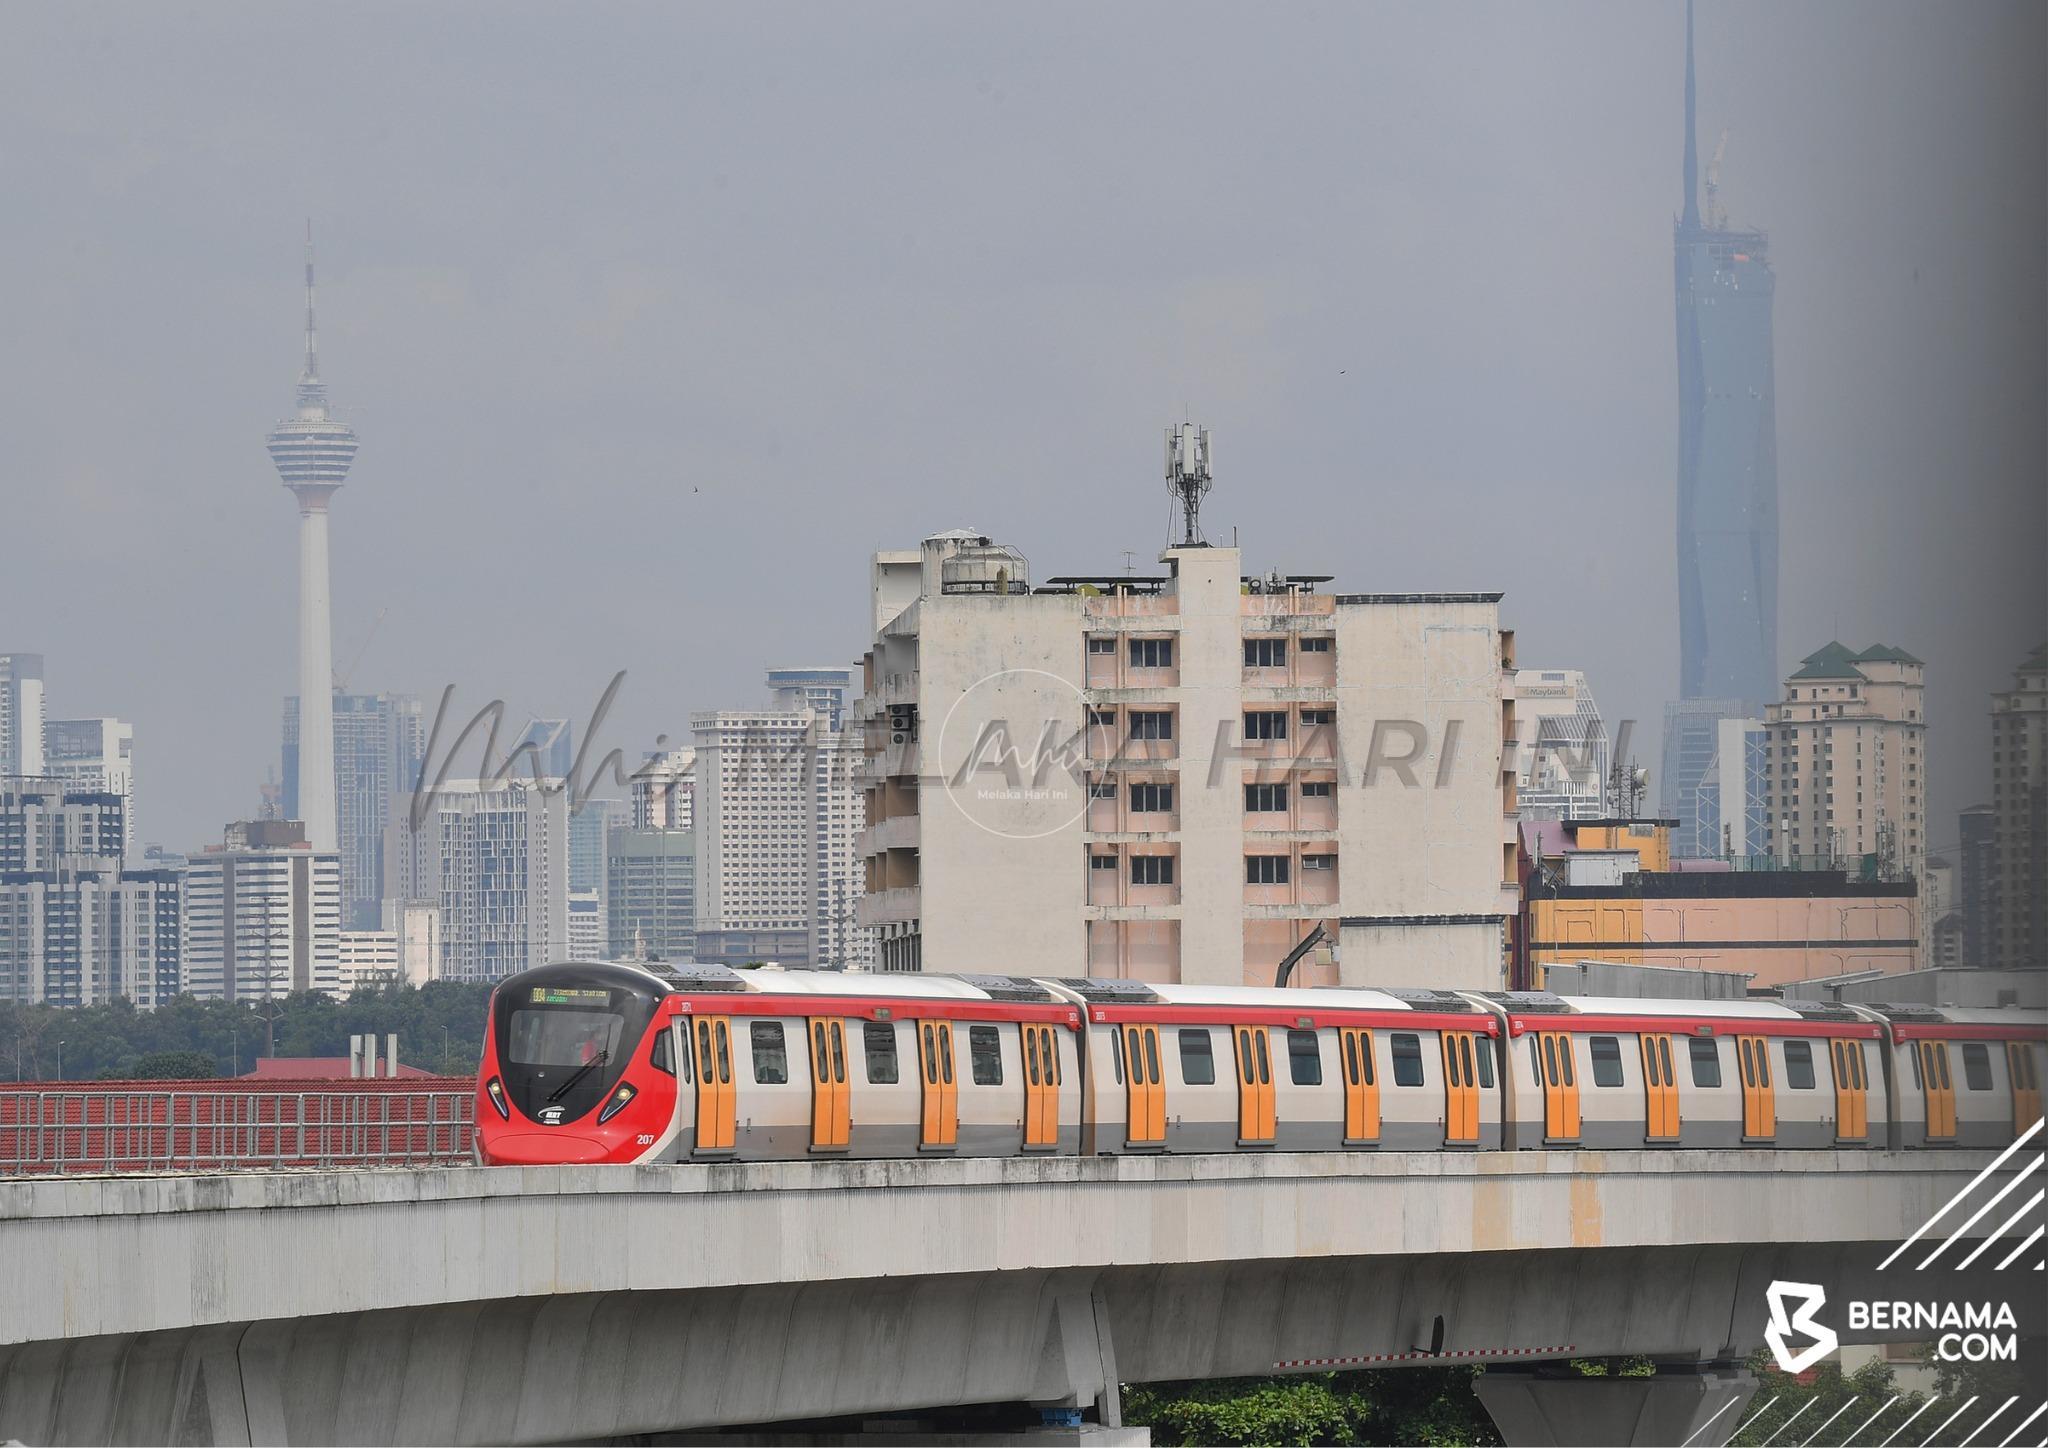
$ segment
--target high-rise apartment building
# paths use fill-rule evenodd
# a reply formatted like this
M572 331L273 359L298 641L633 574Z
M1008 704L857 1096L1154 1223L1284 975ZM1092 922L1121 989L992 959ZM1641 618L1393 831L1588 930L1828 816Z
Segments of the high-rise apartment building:
M2034 967L2048 961L2048 643L2036 648L2015 672L2013 687L1992 696L1992 812L1997 871L1997 912L1994 918L1989 965L2007 969Z
M641 957L673 963L695 960L695 833L691 828L637 829L613 830L608 843L607 928L609 955L614 958Z
M181 874L173 868L123 870L126 806L120 796L51 777L0 776L0 999L65 1006L96 1005L123 998L149 1009L179 993L181 978Z
M419 780L425 748L425 728L419 699L403 695L334 693L332 697L331 741L334 761L334 794L345 920L351 929L370 929L379 925L384 891L383 841L394 806L404 810ZM284 705L282 818L298 818L300 726L299 698L289 696Z
M65 781L69 788L116 794L124 799L124 839L130 851L140 846L136 826L132 725L114 718L49 720L45 733L46 773Z
M648 756L629 782L630 827L637 830L690 830L694 819L695 749L683 748Z
M46 711L43 655L30 653L0 654L0 776L45 777L44 738Z
M422 820L415 829L409 800L396 801L387 834L386 881L390 899L437 905L440 957L437 978L471 981L492 980L568 956L569 837L567 795L561 781L503 780L447 780L438 786L431 801L422 799Z
M592 797L572 806L569 813L569 883L572 890L595 891L601 903L606 885L607 841L611 832L624 826L629 808L628 800Z
M1926 735L1923 662L1902 650L1882 644L1855 653L1836 641L1804 658L1801 668L1786 679L1783 698L1767 710L1767 789L1776 854L1784 859L1833 862L1867 856L1878 875L1918 874L1928 843L1925 831Z
M233 1001L275 1000L291 993L315 990L332 994L339 988L341 943L340 864L335 851L313 849L299 820L237 822L226 829L222 843L192 856L186 871L185 956L187 991L200 998Z
M564 958L571 961L599 961L606 958L606 920L600 891L593 888L579 888L571 886L567 899L567 945Z
M1517 754L1517 794L1519 814L1524 818L1598 818L1606 815L1606 791L1612 756L1607 731L1583 672L1575 670L1540 670L1523 668L1515 674L1514 695L1521 739Z
M864 923L877 928L879 969L1135 977L1158 982L1271 984L1280 961L1320 928L1338 947L1302 961L1297 981L1494 988L1502 982L1503 923L1517 908L1512 637L1498 628L1498 595L1325 593L1321 576L1245 575L1239 550L1195 544L1167 549L1160 576L1057 577L1034 589L1020 554L958 531L873 559L874 629L859 717L867 735Z

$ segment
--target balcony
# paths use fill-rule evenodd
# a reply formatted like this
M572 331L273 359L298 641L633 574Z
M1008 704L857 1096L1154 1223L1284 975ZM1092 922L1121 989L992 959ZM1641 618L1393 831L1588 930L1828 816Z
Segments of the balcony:
M914 887L870 891L862 895L856 905L856 920L859 925L868 927L912 923L920 918L920 891Z

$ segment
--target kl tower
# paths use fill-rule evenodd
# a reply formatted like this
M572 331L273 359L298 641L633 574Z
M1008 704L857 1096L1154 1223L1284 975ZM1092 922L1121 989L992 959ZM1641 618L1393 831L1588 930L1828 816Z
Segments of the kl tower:
M313 244L308 221L305 260L305 358L297 386L296 414L269 433L266 446L284 485L295 496L299 509L299 733L297 796L308 841L314 850L332 851L338 848L333 729L328 520L329 501L344 481L359 445L352 429L329 415L325 389L318 372L315 320Z

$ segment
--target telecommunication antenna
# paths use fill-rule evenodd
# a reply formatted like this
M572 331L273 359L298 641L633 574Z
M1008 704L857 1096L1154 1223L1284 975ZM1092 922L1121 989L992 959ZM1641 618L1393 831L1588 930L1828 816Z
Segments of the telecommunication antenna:
M1169 490L1179 501L1183 519L1181 539L1173 546L1186 547L1207 546L1198 521L1201 502L1213 485L1211 466L1212 456L1209 431L1187 422L1167 429L1165 436L1165 474Z

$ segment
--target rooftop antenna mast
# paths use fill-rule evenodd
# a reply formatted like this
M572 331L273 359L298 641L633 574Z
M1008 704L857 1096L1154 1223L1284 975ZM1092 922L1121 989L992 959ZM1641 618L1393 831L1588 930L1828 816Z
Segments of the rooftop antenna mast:
M1169 489L1179 502L1182 514L1182 535L1175 547L1206 547L1199 521L1200 504L1213 485L1211 466L1212 457L1209 431L1187 422L1167 429L1165 436L1165 474Z

